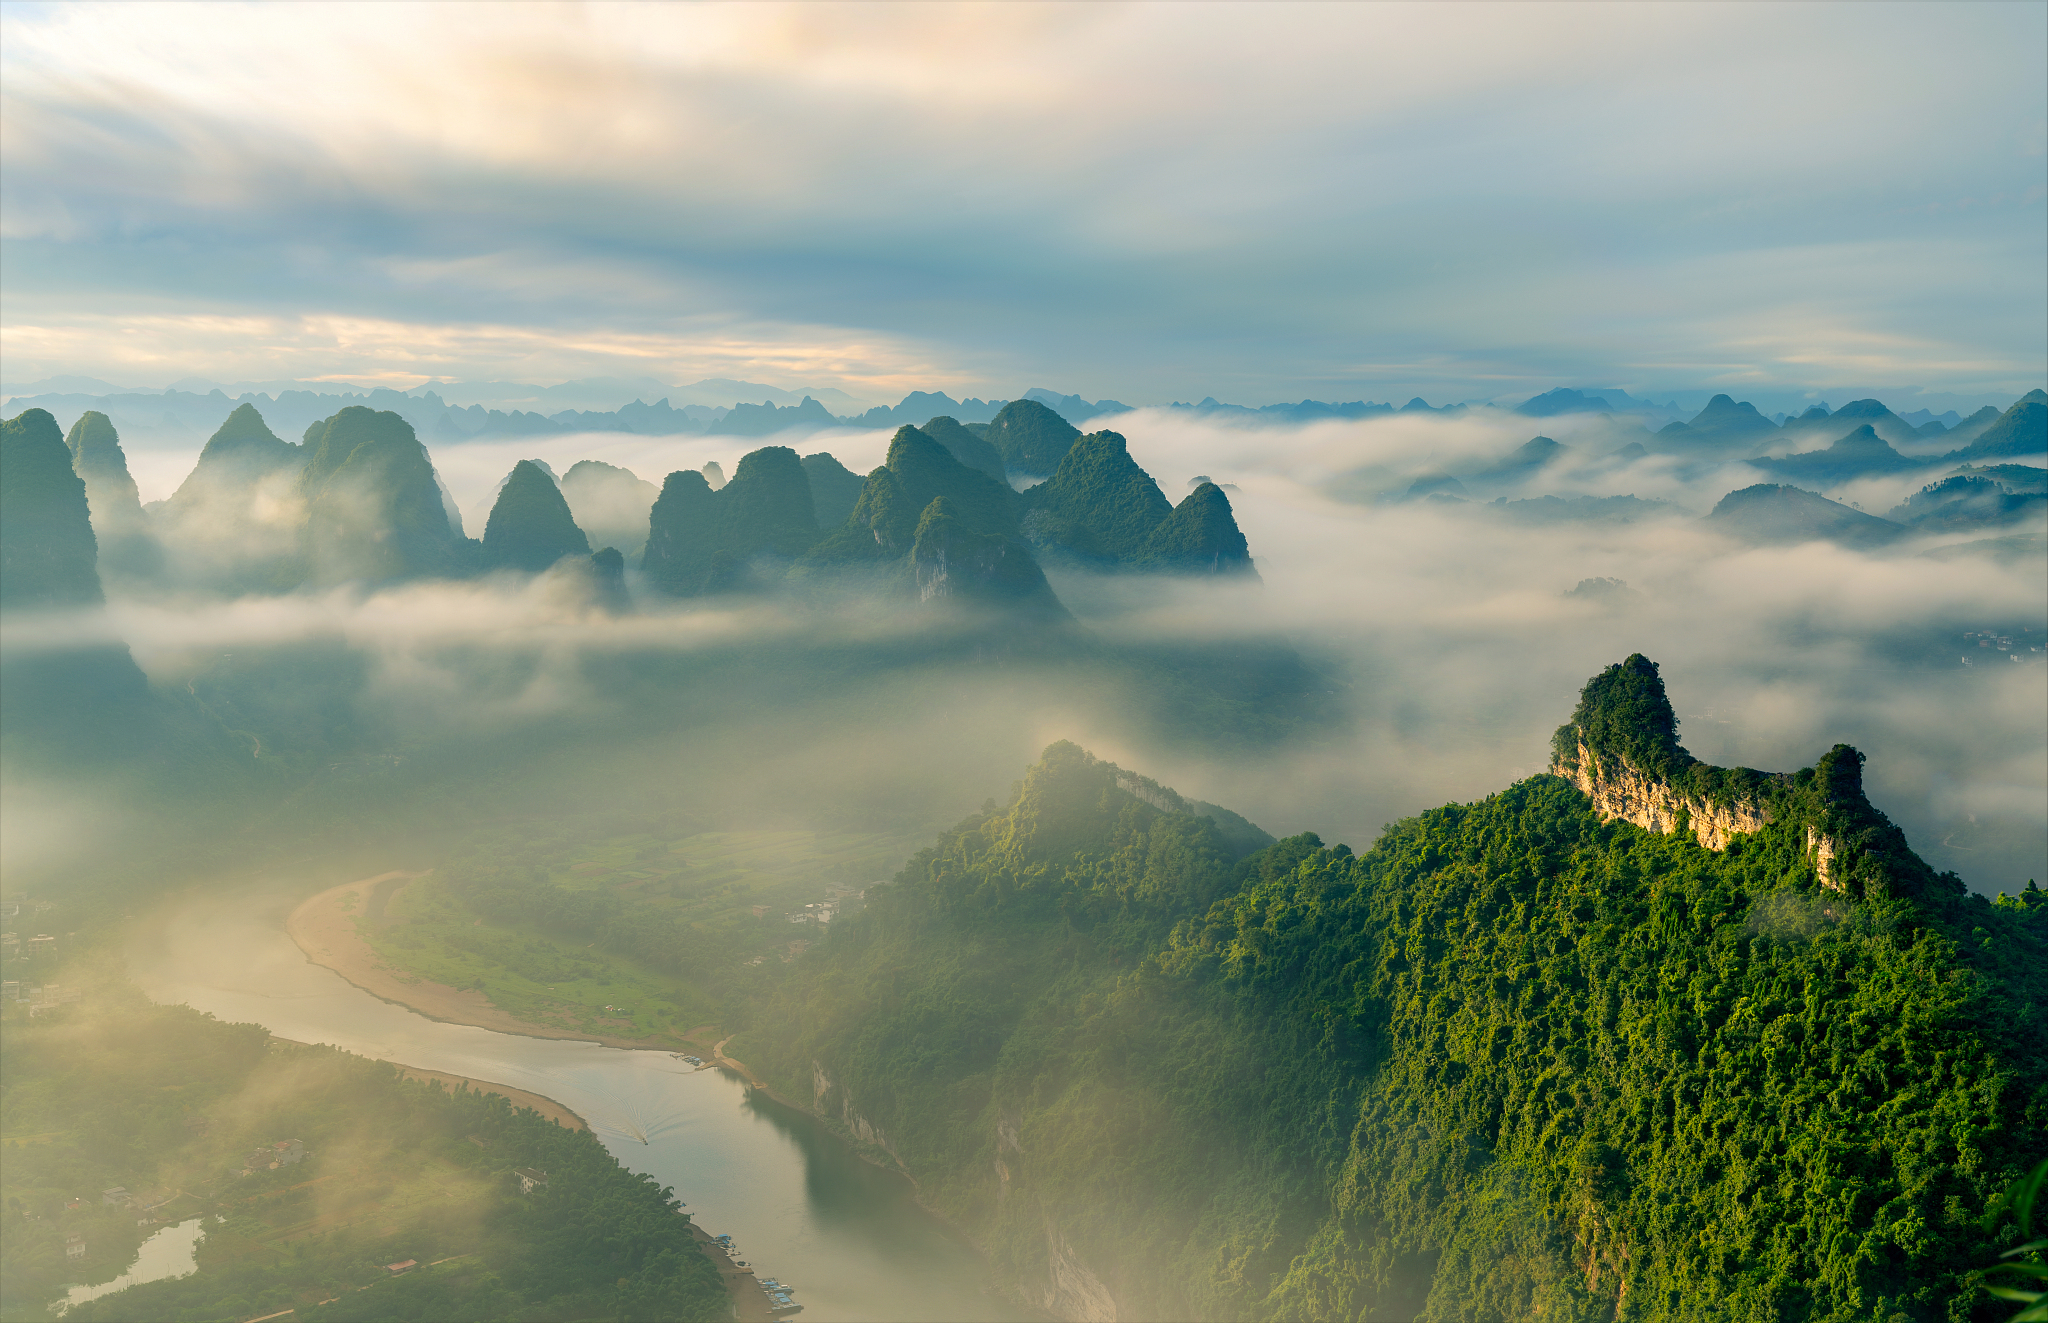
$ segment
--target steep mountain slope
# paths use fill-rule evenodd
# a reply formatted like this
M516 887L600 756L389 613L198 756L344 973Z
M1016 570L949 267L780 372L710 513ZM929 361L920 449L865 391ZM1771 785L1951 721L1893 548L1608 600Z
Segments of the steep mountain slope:
M1968 445L1949 454L1946 459L1955 462L1973 462L2027 459L2048 453L2048 404L2041 399L2042 392L2036 391L2016 403L1975 437Z
M54 418L42 409L30 409L5 422L0 438L0 554L0 609L89 605L103 600L97 569L98 547L90 517L86 483L74 470L65 439Z
M736 571L732 557L720 554L717 525L718 510L713 489L704 474L694 469L669 473L650 512L649 530L640 567L656 589L674 596L692 596L725 589Z
M773 445L750 452L741 458L730 481L717 492L720 548L742 562L764 554L789 559L801 554L817 541L819 531L808 476L794 449Z
M1993 1252L1973 1216L2048 1147L2048 1035L2035 1008L2048 999L2048 905L1986 901L1926 867L1861 792L1861 755L1842 746L1792 775L1706 767L1684 752L1655 665L1637 656L1596 676L1557 739L1554 773L1396 824L1363 856L1303 834L1239 859L1219 819L1154 784L1056 744L1012 794L941 838L801 960L733 1049L885 1161L909 1170L927 1201L978 1239L1010 1292L1062 1318L1957 1320L2000 1317L1967 1276Z
M938 496L923 510L909 556L920 600L999 607L1018 618L1065 621L1069 618L1025 544L1016 538L971 531L953 516L947 498Z
M1133 561L1138 566L1177 574L1257 577L1244 536L1236 524L1227 495L1213 482L1203 482L1152 531Z
M593 547L612 546L636 560L644 548L650 511L659 489L626 469L595 460L580 460L563 473L560 489L576 525L584 531Z
M279 590L291 587L304 575L300 539L305 507L296 482L307 455L301 446L279 439L252 404L238 405L207 442L194 468L170 499L151 511L173 573L180 581L226 591Z
M963 465L982 471L999 481L1006 481L1005 463L1002 454L981 435L975 433L952 417L939 415L921 425L920 430L943 446Z
M1101 431L1077 438L1050 479L1026 492L1025 501L1031 513L1024 529L1033 542L1088 559L1116 562L1134 559L1145 550L1152 532L1174 512L1155 481L1129 455L1125 438L1114 431Z
M1001 456L1008 471L1033 476L1048 475L1054 472L1075 440L1081 435L1080 431L1055 411L1033 399L1019 399L1008 402L990 422L984 438Z
M489 569L509 569L535 574L545 570L567 555L590 555L591 548L584 532L577 526L568 503L552 477L531 461L519 460L501 487L488 519L482 547L482 564Z
M115 428L106 414L89 410L81 415L66 438L74 469L84 481L94 529L100 548L99 567L103 577L141 582L153 579L163 568L163 552L149 528Z
M89 512L86 483L73 469L71 454L53 416L33 408L0 425L0 611L98 607L104 598L97 568L98 550ZM0 680L0 737L8 754L78 763L129 757L151 743L157 730L146 680L124 644L10 648Z
M823 452L803 457L802 463L810 484L816 522L819 529L828 532L835 530L846 522L858 501L865 481L862 475L853 473L831 454Z
M474 568L475 544L462 537L451 522L428 456L409 423L396 413L351 405L308 432L306 461L297 486L306 506L305 542L307 579L314 584L356 580L375 583L427 577L459 577Z
M819 541L814 499L806 466L790 448L777 446L752 451L741 459L730 482L715 484L697 470L670 473L652 510L642 568L654 586L672 595L687 596L738 589L752 580L758 588L770 582L790 560Z
M806 557L815 564L855 564L894 560L909 554L923 513L933 500L945 497L951 517L967 530L979 534L1014 538L1018 530L1018 499L1006 484L960 463L948 450L916 428L905 426L896 432L883 465L868 475L854 510L844 525L823 537Z

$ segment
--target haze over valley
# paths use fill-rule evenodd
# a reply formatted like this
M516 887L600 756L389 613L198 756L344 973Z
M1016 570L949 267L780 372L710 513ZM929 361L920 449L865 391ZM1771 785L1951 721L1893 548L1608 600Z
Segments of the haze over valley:
M2048 322L2041 12L2022 6L501 7L233 8L9 8L0 465L1 1319L692 1319L2005 1320L2029 1302L2048 1143Z

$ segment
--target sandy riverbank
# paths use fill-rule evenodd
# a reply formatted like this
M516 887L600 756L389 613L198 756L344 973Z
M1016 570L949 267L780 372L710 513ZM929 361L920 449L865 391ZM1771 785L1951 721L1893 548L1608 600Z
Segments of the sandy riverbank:
M679 1044L663 1039L628 1039L534 1024L509 1014L492 1004L482 993L400 974L387 966L357 931L355 921L367 913L379 884L420 875L396 871L330 888L303 901L286 920L286 932L310 961L330 969L355 986L383 1000L406 1007L433 1019L525 1036L572 1040L634 1050L673 1050Z
M399 1065L399 1070L404 1077L437 1084L452 1092L461 1085L476 1091L501 1095L507 1098L518 1108L528 1108L566 1128L574 1130L588 1130L587 1123L569 1108L544 1096L504 1085L441 1072Z
M391 1062L403 1078L436 1084L451 1092L464 1085L473 1091L506 1097L516 1107L530 1109L566 1128L573 1130L586 1130L589 1126L577 1113L556 1101L532 1092L493 1082ZM272 1034L272 1042L304 1047L314 1045Z

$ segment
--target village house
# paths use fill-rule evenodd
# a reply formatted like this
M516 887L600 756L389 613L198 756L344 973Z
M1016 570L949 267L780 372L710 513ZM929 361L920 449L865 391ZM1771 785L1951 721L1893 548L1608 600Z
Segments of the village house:
M385 1265L388 1274L395 1276L413 1270L418 1266L418 1262L415 1258Z
M133 1197L126 1188L117 1186L102 1191L102 1205L113 1206L123 1206L132 1203Z
M66 1249L67 1257L75 1259L83 1257L86 1251L86 1246L82 1235L74 1234L67 1237Z
M514 1170L514 1175L518 1177L521 1183L522 1194L530 1193L536 1186L545 1188L548 1184L547 1174L543 1171L527 1168Z
M245 1159L242 1174L247 1175L259 1170L273 1170L298 1163L307 1155L301 1140L291 1139L272 1143L254 1150Z

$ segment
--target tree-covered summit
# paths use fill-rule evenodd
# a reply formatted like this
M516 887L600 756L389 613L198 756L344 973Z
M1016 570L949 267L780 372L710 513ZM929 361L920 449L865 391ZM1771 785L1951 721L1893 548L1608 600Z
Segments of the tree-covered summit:
M917 1179L924 1198L975 1236L1007 1291L1058 1316L1315 1319L1487 1319L1993 1322L2004 1315L1974 1284L1998 1246L1976 1219L1991 1197L2048 1153L2048 905L1988 902L1929 870L1861 795L1861 755L1841 745L1789 779L1784 813L1713 848L1608 816L1561 776L1537 775L1476 803L1446 805L1393 825L1362 855L1305 833L1238 860L1208 818L1068 744L1054 744L1011 794L946 834L805 956L733 1049ZM1636 656L1593 677L1574 717L1597 744L1669 770L1685 759L1655 665ZM1814 837L1834 837L1843 888L1825 886Z
M483 562L488 568L540 573L567 555L588 555L591 549L585 533L577 526L564 495L552 476L531 460L518 461L500 489L488 519L483 542Z
M1203 480L1149 535L1133 562L1142 567L1182 575L1238 576L1258 579L1246 539L1237 524L1227 495L1217 484Z
M1576 761L1581 744L1596 756L1612 754L1645 774L1668 780L1679 776L1697 760L1684 750L1678 740L1679 721L1667 695L1657 664L1638 653L1607 667L1587 682L1569 721L1557 729L1552 740L1553 764L1564 765Z
M964 529L975 534L1011 538L1018 532L1018 499L1007 484L962 463L942 445L915 427L903 426L894 434L884 464L868 475L856 505L844 526L822 538L808 554L808 559L819 564L892 561L910 554L922 515L934 500L945 497L950 515Z
M1061 415L1037 400L1022 398L1006 403L988 426L984 439L1001 457L1008 471L1028 475L1048 475L1055 472L1068 450L1081 433Z
M1174 512L1153 478L1130 457L1124 436L1107 430L1080 436L1067 451L1050 479L1027 492L1026 501L1032 512L1032 538L1084 558L1120 562L1136 559L1146 548L1149 537Z
M386 582L425 577L461 577L472 569L474 544L466 541L452 524L427 452L403 416L350 405L308 431L306 460L297 485L306 506L305 544L309 579L317 584L347 581Z

